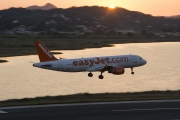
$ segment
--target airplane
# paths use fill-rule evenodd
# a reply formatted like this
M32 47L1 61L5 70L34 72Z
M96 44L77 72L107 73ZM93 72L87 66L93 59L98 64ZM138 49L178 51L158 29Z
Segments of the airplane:
M49 50L41 41L35 41L35 45L39 58L40 62L36 63L33 64L34 67L51 70L57 71L68 72L89 72L88 75L89 77L93 77L92 71L93 72L98 71L100 72L99 79L103 79L105 77L101 74L104 73L106 71L114 75L120 75L124 74L125 70L125 68L130 68L131 70L131 74L134 74L133 68L145 65L147 62L146 60L141 57L137 55L131 55L133 54L125 55L109 56L95 57L83 58L65 59L59 58L61 59L57 59Z

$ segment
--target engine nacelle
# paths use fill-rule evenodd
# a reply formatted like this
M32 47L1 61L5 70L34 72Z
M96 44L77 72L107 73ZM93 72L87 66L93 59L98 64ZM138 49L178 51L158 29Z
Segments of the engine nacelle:
M125 70L123 67L114 67L116 68L112 68L108 70L108 73L113 73L111 74L119 75L124 74Z

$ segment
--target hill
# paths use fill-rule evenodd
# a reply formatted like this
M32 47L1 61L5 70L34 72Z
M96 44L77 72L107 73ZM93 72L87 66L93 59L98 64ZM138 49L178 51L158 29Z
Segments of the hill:
M45 4L47 5L41 6L35 6L37 5L27 7L26 9L32 10L36 10L40 9L41 10L45 10L56 9L57 7L50 3Z
M180 23L179 19L174 19L161 16L154 16L135 11L130 11L126 9L121 8L110 9L106 7L91 6L91 7L87 6L81 7L73 7L66 9L56 8L52 7L53 9L48 10L44 10L36 9L40 7L34 6L35 7L29 7L29 9L21 8L12 8L5 10L0 10L0 31L11 34L17 33L19 34L24 33L28 34L32 33L52 34L56 33L61 34L65 33L72 34L80 33L101 34L109 34L120 33L124 31L142 31L146 33L147 32L142 30L154 31L157 32L157 31L170 32L180 32ZM51 6L49 3L45 6ZM45 7L41 7L43 9L48 9ZM30 8L35 10L29 10Z
M170 16L170 18L176 19L180 19L180 15L176 15L174 16Z

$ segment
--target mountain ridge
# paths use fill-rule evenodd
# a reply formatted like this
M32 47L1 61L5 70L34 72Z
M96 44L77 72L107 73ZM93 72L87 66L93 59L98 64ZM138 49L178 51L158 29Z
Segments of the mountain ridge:
M45 10L49 10L58 8L54 5L50 3L48 3L43 6L39 6L35 5L27 7L26 9L31 10L38 10L36 9Z
M114 9L109 9L108 7L90 6L85 6L81 7L73 7L65 9L60 8L47 10L46 11L37 9L33 10L29 10L25 8L13 8L5 10L0 10L0 31L11 30L17 31L14 28L22 29L22 24L25 29L32 31L46 31L51 33L53 31L74 32L72 31L85 32L91 32L94 34L104 34L104 33L122 30L132 30L136 31L140 30L159 31L180 31L180 21L177 19L169 18L161 16L154 16L136 11L131 11L124 8L118 7Z

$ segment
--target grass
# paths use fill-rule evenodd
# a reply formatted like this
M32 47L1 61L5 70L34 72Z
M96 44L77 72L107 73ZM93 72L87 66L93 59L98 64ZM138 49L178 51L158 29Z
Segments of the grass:
M0 101L0 105L1 107L10 106L17 106L34 105L53 104L58 104L73 103L77 103L96 102L103 102L122 101L127 101L146 100L156 100L175 99L180 99L180 91L146 91L148 92L143 92L125 93L107 93L91 94L87 93L81 94L68 95L60 96L50 96L33 98L15 99L12 100Z
M6 57L15 56L28 55L37 54L36 51L34 44L35 39L36 40L40 40L51 50L76 50L88 48L95 48L106 47L110 47L114 46L111 44L115 44L134 43L138 43L157 42L179 42L180 40L180 38L155 38L131 37L124 37L116 38L111 37L97 38L51 38L32 38L28 37L12 38L2 37L4 38L0 38L0 57Z

